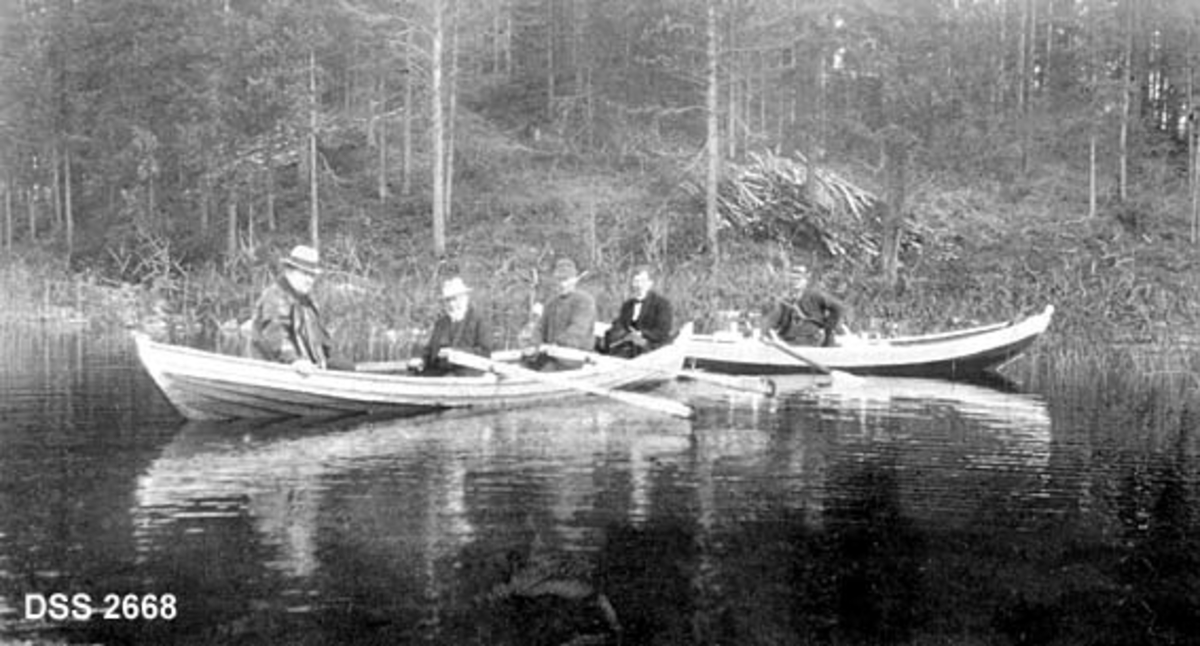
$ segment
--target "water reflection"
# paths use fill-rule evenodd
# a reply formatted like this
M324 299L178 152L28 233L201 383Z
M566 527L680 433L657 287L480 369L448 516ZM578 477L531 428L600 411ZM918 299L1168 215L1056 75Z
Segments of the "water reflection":
M329 613L350 595L377 613L383 610L362 600L364 588L391 600L401 591L408 615L429 637L480 625L462 614L481 611L478 600L520 595L573 603L573 594L604 599L570 607L606 635L617 625L653 631L684 629L647 619L646 607L668 616L692 613L703 625L722 613L721 590L748 585L738 568L758 558L742 544L758 531L787 534L794 548L797 532L817 538L824 576L842 577L846 607L822 607L820 615L859 617L868 590L881 608L916 593L902 582L916 575L902 557L920 545L921 532L995 521L996 496L1017 501L1044 495L1051 428L1045 407L1037 398L933 382L894 381L866 391L799 390L778 400L739 398L711 401L693 425L603 404L315 427L188 424L138 479L134 516L140 562L151 568L187 543L204 544L229 531L253 531L265 565L287 613ZM674 579L682 596L647 596L648 568L659 585ZM552 592L530 593L531 577ZM862 553L892 544L898 553ZM493 624L488 639L503 639Z
M682 422L592 399L558 407L389 421L281 422L270 425L181 423L134 363L125 340L50 333L1 337L9 362L0 366L0 639L65 636L88 643L385 643L504 644L627 643L956 643L1184 643L1196 630L1198 575L1196 438L1191 429L1141 436L1131 426L1064 426L1062 408L1089 405L964 384L871 378L859 388L815 388L812 380L781 384L782 396L771 399L678 385L669 393L696 404L698 419ZM87 622L69 627L19 620L24 593L55 590L174 593L181 599L181 616L171 624Z
M586 596L585 609L611 633L613 612L591 577L602 524L644 522L654 478L646 473L678 460L691 446L690 425L603 405L564 409L544 408L495 414L451 414L410 420L352 423L339 427L295 428L296 422L270 427L189 423L138 479L133 515L140 565L153 570L189 550L222 543L230 533L254 531L265 570L255 576L279 592L273 611L343 615L348 599L368 613L368 622L394 624L396 613L428 636L476 625L469 615L485 599L548 597L572 603ZM628 477L607 468L623 464Z
M604 406L567 409L544 408L498 414L450 414L410 420L343 422L341 428L324 425L307 428L297 420L270 426L188 423L138 480L136 515L139 545L153 551L155 536L163 532L163 526L199 518L249 517L268 544L282 548L275 566L291 576L306 576L315 572L317 517L325 497L343 498L338 514L367 516L377 523L389 513L376 508L371 489L347 494L365 474L385 473L384 494L402 493L422 509L399 522L407 533L418 530L423 541L434 535L438 553L470 541L475 530L467 504L468 496L484 500L513 487L512 472L521 471L521 478L548 488L542 494L548 512L567 539L577 538L569 526L572 516L602 494L593 469L605 460L617 455L640 471L662 455L684 451L689 443L687 425L644 417L630 417L618 408ZM645 501L648 494L634 489L633 499ZM631 506L634 518L644 503ZM644 474L633 480L648 486ZM565 424L566 415L577 416ZM503 479L493 474L502 469Z

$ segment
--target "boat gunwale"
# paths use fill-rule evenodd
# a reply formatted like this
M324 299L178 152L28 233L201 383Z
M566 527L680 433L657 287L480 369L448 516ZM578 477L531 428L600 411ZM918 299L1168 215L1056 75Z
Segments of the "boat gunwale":
M923 342L891 343L891 339L875 340L860 344L834 347L798 346L811 358L835 369L873 374L957 374L954 364L962 364L964 374L977 373L1003 365L1029 346L1049 328L1055 310L1053 305L1048 305L1040 313L1024 318L964 330L907 339L924 338ZM690 341L688 362L720 372L778 374L809 371L802 364L757 341L744 337L733 339L710 335L696 335Z
M370 372L318 370L304 376L289 365L160 342L141 332L133 332L139 360L160 389L183 416L193 419L242 418L233 411L260 408L268 418L277 407L276 416L323 415L331 411L388 409L441 410L452 408L500 408L538 404L581 395L578 391L564 386L555 387L535 379L505 377L486 373L476 376L451 375L438 377ZM683 345L672 345L613 366L586 366L578 370L564 371L561 376L584 385L608 389L626 389L662 383L682 367L685 356ZM202 384L208 395L188 392L194 384ZM289 401L289 396L308 401ZM312 409L312 413L289 412Z

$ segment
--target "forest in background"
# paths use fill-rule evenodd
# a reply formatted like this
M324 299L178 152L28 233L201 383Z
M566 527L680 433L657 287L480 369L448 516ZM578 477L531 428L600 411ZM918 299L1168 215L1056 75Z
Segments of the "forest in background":
M8 0L0 6L0 182L4 251L35 246L80 268L138 284L216 266L227 274L260 265L282 246L309 239L342 268L353 271L388 264L363 255L387 248L416 267L471 253L538 263L563 247L584 249L585 264L616 268L641 260L679 269L698 259L787 262L800 250L828 266L827 277L860 285L863 301L925 281L940 281L946 294L1021 290L962 275L965 262L980 276L1029 274L1042 293L1002 295L1008 309L1069 297L1076 286L1107 295L1100 311L1120 310L1144 324L1171 313L1191 319L1167 274L1184 274L1197 234L1194 68L1200 54L1200 6L1186 0L177 0ZM1144 265L1145 249L1172 248L1151 285L1127 267ZM711 278L705 308L756 290ZM509 231L528 248L486 248L477 239Z

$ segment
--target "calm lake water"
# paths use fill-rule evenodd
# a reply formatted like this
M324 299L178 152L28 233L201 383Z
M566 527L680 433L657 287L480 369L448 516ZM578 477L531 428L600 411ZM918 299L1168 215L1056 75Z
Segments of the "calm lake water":
M813 388L809 381L783 381L781 397L766 399L677 383L663 392L695 404L698 418L685 422L592 399L530 410L337 423L197 424L180 419L137 366L127 337L33 327L0 327L0 642L125 644L1179 644L1200 642L1199 462L1193 428L1145 429L1123 417L1087 415L1097 403L919 380L871 379L857 388ZM70 618L77 595L87 594L96 612L88 619Z

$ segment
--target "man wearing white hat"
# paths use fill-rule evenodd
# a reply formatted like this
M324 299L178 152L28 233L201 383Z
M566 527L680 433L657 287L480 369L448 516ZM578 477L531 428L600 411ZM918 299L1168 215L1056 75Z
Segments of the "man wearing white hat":
M463 350L485 357L490 356L492 349L492 333L487 323L470 304L470 290L461 277L452 277L443 283L441 293L443 310L435 322L429 341L420 356L409 361L409 370L428 376L440 376L448 374L459 374L467 372L439 357L439 352L444 348Z
M276 282L266 288L255 305L251 334L250 353L252 357L277 362L290 363L302 372L329 367L332 343L318 310L311 298L311 290L322 271L317 250L311 246L298 245L281 261L282 271ZM339 363L338 368L346 368Z
M764 335L773 329L783 341L798 345L835 345L835 334L846 315L846 307L841 301L812 285L807 267L799 266L789 272L792 286L790 297L775 302L763 318L762 328Z

